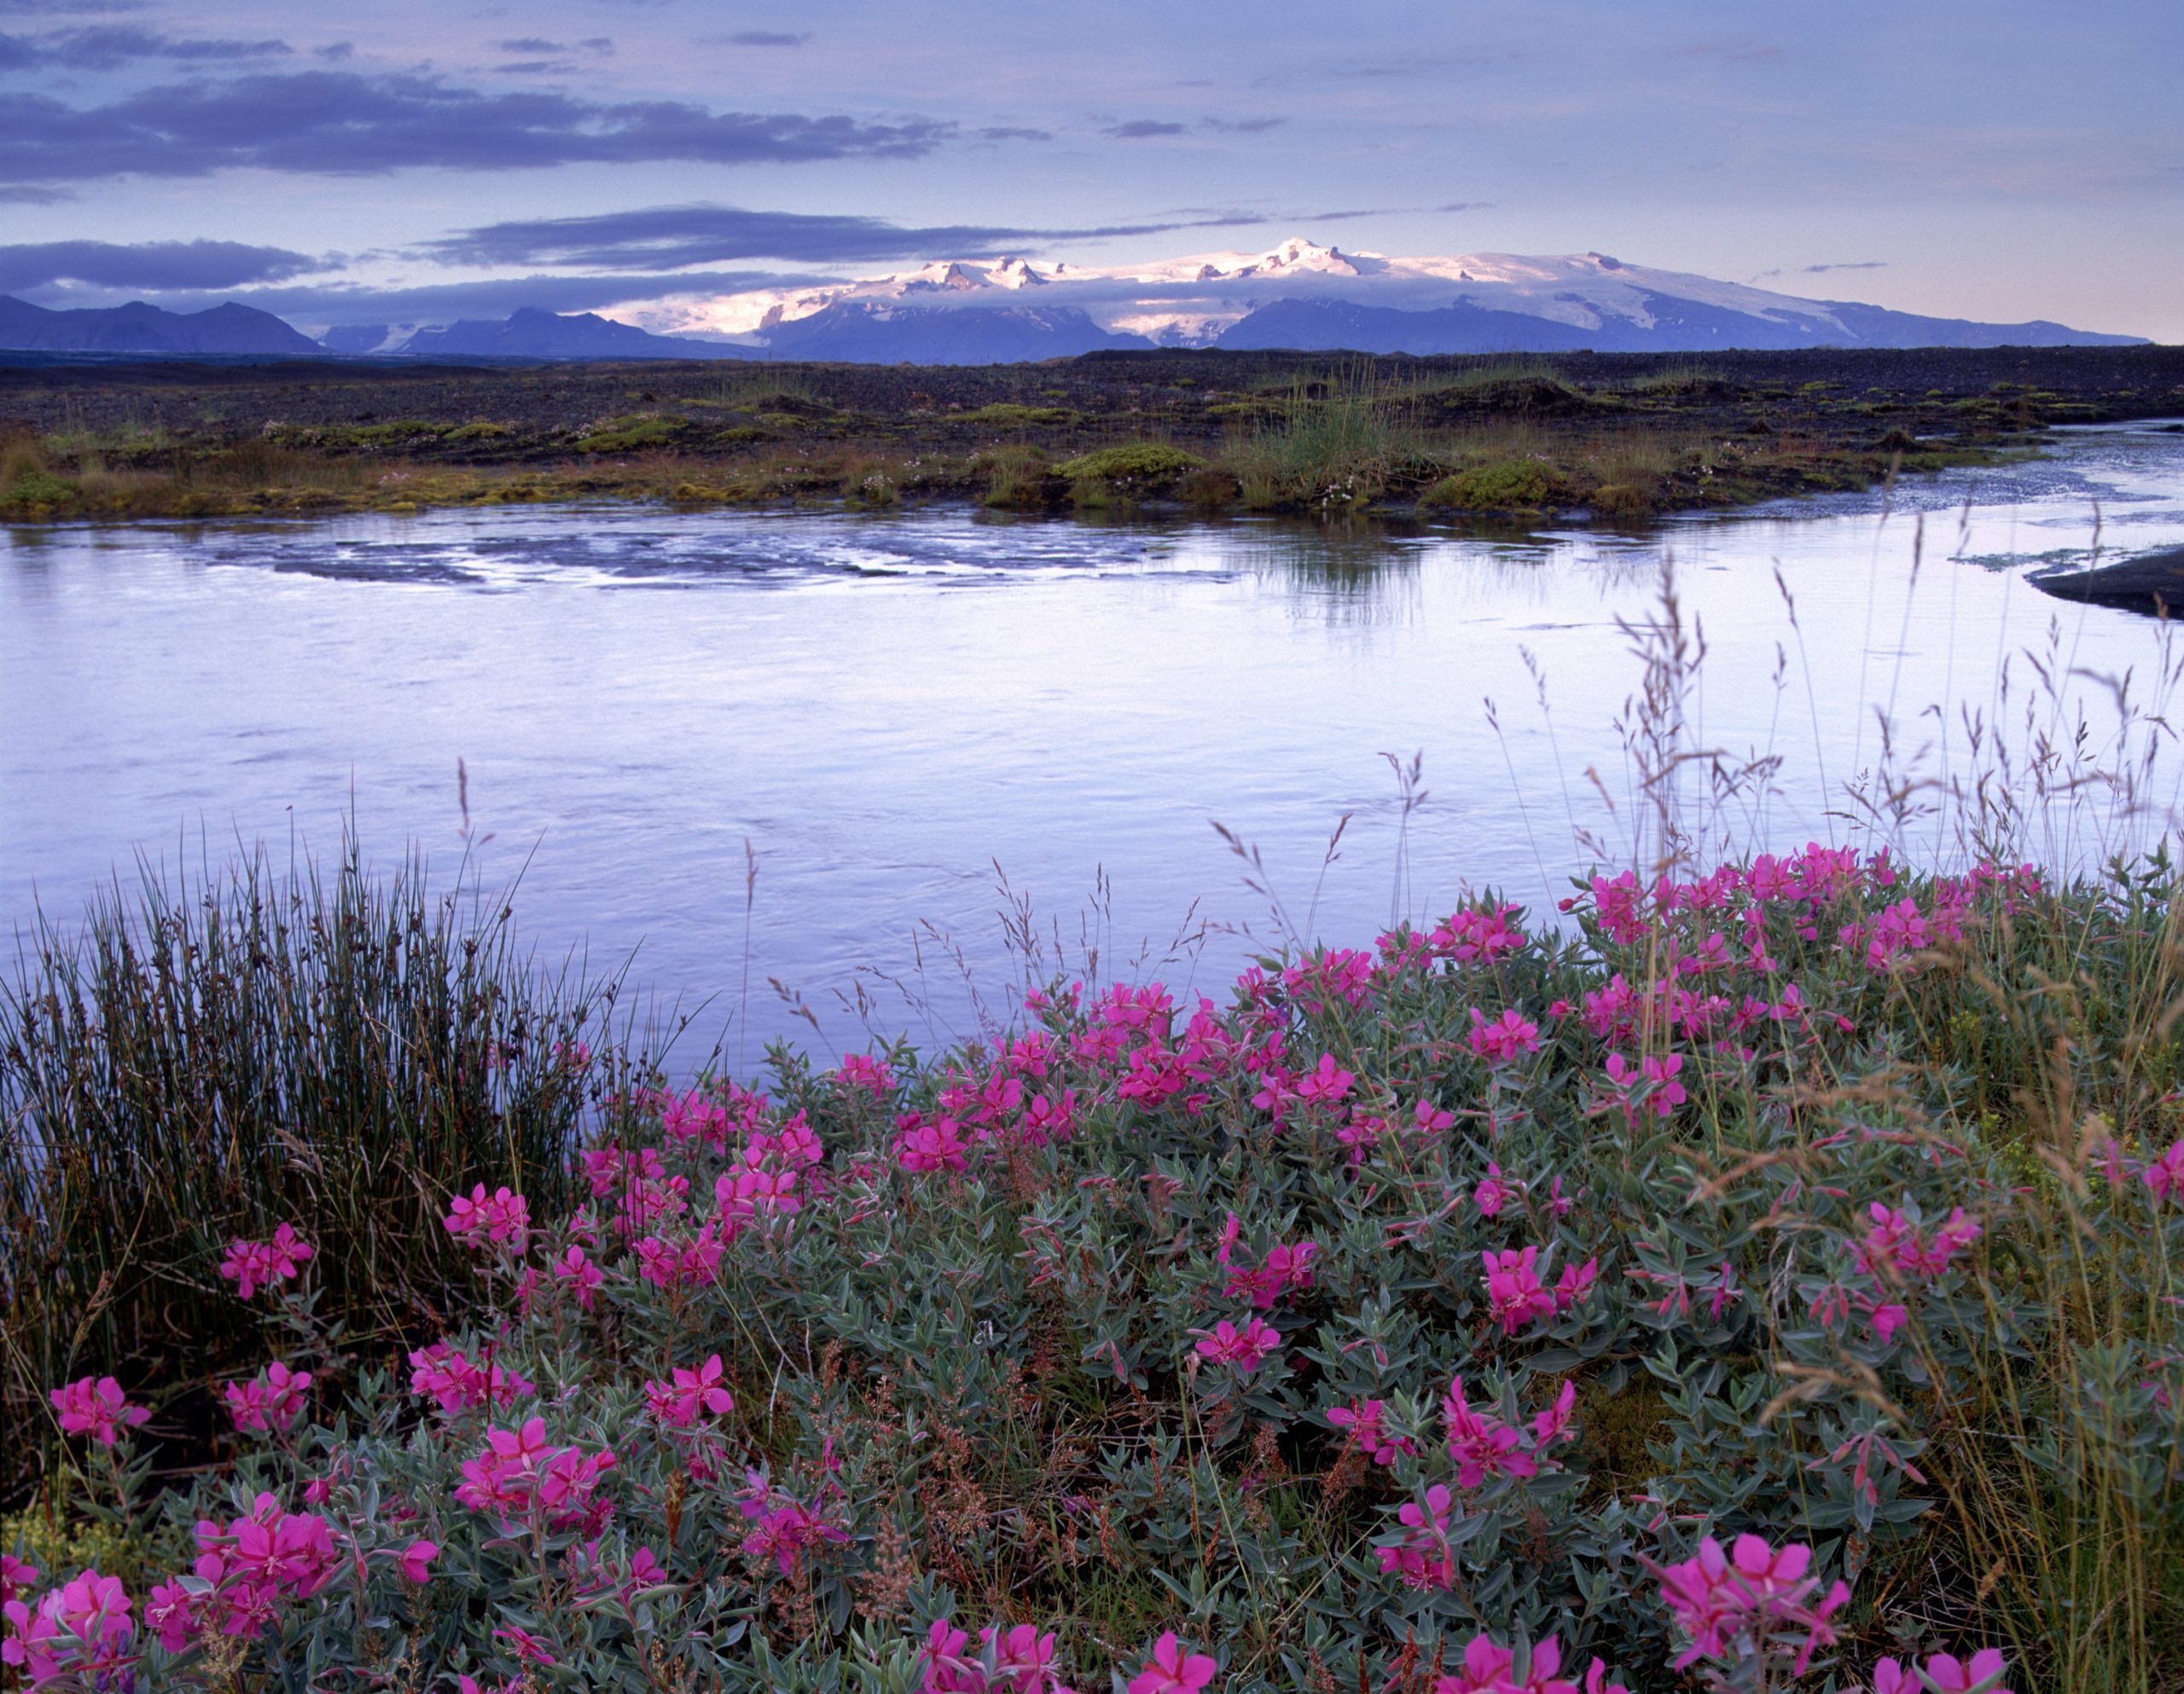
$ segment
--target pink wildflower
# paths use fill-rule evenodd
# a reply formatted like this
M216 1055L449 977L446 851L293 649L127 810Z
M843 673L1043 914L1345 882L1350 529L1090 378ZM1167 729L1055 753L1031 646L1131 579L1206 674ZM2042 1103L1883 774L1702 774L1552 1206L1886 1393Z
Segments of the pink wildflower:
M1415 1452L1414 1443L1408 1437L1391 1436L1384 1427L1385 1402L1379 1399L1355 1400L1350 1406L1331 1408L1326 1415L1333 1426L1349 1430L1350 1437L1367 1459L1380 1466L1393 1466L1403 1455Z
M1454 1586L1455 1572L1447 1538L1453 1498L1445 1485L1435 1484L1427 1488L1424 1505L1411 1500L1399 1509L1398 1520L1408 1531L1400 1544L1374 1549L1382 1573L1396 1575L1403 1586L1415 1589L1446 1591Z
M572 1244L551 1262L552 1273L557 1285L573 1292L580 1308L587 1313L594 1309L595 1291L603 1284L603 1274L596 1265L589 1262L582 1246Z
M1589 1258L1582 1266L1566 1266L1558 1280L1553 1297L1555 1310L1560 1314L1583 1303L1591 1295L1597 1281L1598 1261L1595 1256Z
M1541 1045L1537 1026L1513 1008L1507 1009L1495 1021L1489 1022L1475 1007L1470 1011L1472 1027L1468 1044L1474 1055L1491 1065L1507 1064L1524 1055L1539 1052Z
M1348 1097L1356 1082L1355 1073L1339 1068L1332 1054L1322 1054L1315 1070L1298 1080L1293 1091L1297 1098L1310 1104L1330 1106L1338 1105Z
M1490 1219L1497 1218L1507 1201L1518 1190L1515 1185L1504 1181L1499 1163L1489 1162L1487 1175L1476 1185L1472 1198L1481 1214Z
M19 1668L32 1688L63 1682L84 1687L108 1686L133 1659L131 1603L119 1581L88 1568L73 1579L46 1593L33 1609L20 1599L5 1603L6 1639L0 1642L0 1662Z
M1536 1272L1537 1246L1498 1252L1489 1250L1483 1253L1490 1314L1501 1323L1506 1335L1513 1336L1536 1318L1553 1314L1557 1310L1556 1297L1544 1287Z
M410 1543L401 1554L398 1561L404 1579L415 1585L421 1585L429 1580L431 1564L441 1551L439 1546L430 1540L420 1539Z
M248 1301L260 1287L294 1278L302 1264L315 1255L311 1245L297 1236L292 1226L285 1222L277 1226L271 1241L259 1242L240 1239L231 1241L219 1269L223 1278L236 1283L239 1297Z
M1808 1575L1813 1550L1802 1543L1775 1550L1755 1534L1739 1535L1730 1554L1711 1537L1704 1538L1694 1557L1658 1570L1664 1600L1691 1641L1674 1666L1683 1670L1703 1656L1728 1660L1739 1647L1759 1650L1777 1631L1800 1632L1794 1674L1802 1676L1814 1651L1836 1639L1827 1619L1849 1599L1848 1586L1838 1581L1818 1604L1811 1602L1818 1581Z
M1467 1643L1461 1669L1456 1674L1440 1677L1434 1684L1434 1694L1582 1694L1578 1684L1560 1676L1562 1652L1558 1638L1550 1637L1532 1645L1527 1673L1521 1680L1515 1674L1516 1654L1482 1633ZM1596 1658L1586 1685L1586 1694L1598 1691L1604 1668Z
M1128 1694L1197 1694L1212 1683L1218 1672L1217 1662L1210 1656L1188 1653L1173 1632L1166 1632L1155 1641L1147 1667L1127 1684Z
M49 1391L49 1400L60 1414L59 1423L63 1434L87 1434L101 1445L113 1447L124 1429L142 1424L151 1416L148 1408L129 1403L114 1377L94 1379L86 1376L63 1388Z
M723 1416L733 1408L734 1401L729 1391L720 1385L723 1373L721 1356L716 1352L696 1371L677 1367L671 1371L671 1385L649 1380L643 1389L648 1410L665 1425L686 1429L696 1424L704 1415Z
M2150 1162L2141 1173L2141 1180L2157 1201L2184 1205L2184 1138L2180 1138L2157 1158Z
M1988 1647L1975 1653L1967 1663L1945 1653L1929 1657L1922 1669L1908 1668L1892 1658L1883 1658L1874 1665L1873 1694L2012 1694L1998 1684L2007 1665L2001 1650Z
M521 1253L530 1224L526 1198L503 1186L489 1196L483 1183L475 1185L470 1197L454 1196L444 1225L451 1234L469 1238L473 1245L484 1241Z
M1280 1344L1279 1332L1255 1315L1240 1330L1230 1320L1219 1320L1211 1331L1192 1331L1200 1336L1196 1346L1197 1352L1209 1361L1232 1365L1246 1375L1257 1370Z
M251 1382L227 1384L223 1394L238 1430L268 1431L289 1425L304 1409L312 1374L293 1372L283 1361L276 1360Z
M39 1569L10 1553L0 1553L0 1604L15 1600L35 1585L42 1574Z

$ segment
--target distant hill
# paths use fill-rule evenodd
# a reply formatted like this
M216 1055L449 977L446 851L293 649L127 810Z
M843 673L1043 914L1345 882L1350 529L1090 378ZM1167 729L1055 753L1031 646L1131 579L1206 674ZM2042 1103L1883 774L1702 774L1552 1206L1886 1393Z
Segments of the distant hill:
M1443 354L2144 345L2141 338L2091 332L2048 321L1993 323L1913 314L1859 303L1820 300L1627 263L1603 253L1398 257L1342 250L1294 236L1263 252L1211 253L1124 266L1037 265L1020 258L939 261L895 276L714 296L677 309L731 341L659 334L590 312L563 315L526 308L505 318L422 326L372 324L336 327L315 343L271 315L237 303L183 316L139 302L111 309L50 310L0 296L0 349L142 354L559 360L796 360L880 363L983 364L1040 361L1107 351L1171 347Z
M559 360L672 359L740 359L762 356L763 351L736 344L659 335L591 313L558 315L535 309L523 309L504 320L465 320L441 328L421 328L393 350L407 357L496 357Z
M138 300L118 307L52 310L0 294L0 347L32 351L165 354L262 354L311 356L325 349L270 313L233 302L197 312L179 315Z
M709 323L764 338L774 357L988 363L1143 345L1414 353L1702 351L1874 347L2140 345L2142 338L2088 332L2051 322L1993 323L1921 316L1867 305L1808 299L1699 276L1631 264L1606 254L1397 256L1346 251L1294 236L1263 252L1214 253L1119 265L1034 264L1020 258L941 260L888 277L717 297L704 313Z
M1401 310L1327 299L1281 299L1254 309L1217 336L1212 345L1226 349L1341 350L1424 355L1500 352L1699 351L1732 348L1765 351L1824 346L1961 347L2134 345L2137 338L2096 335L2044 321L2001 326L1921 316L1869 306L1829 302L1828 316L1782 310L1763 315L1650 293L1641 299L1642 317L1606 318L1589 327L1464 301L1438 310Z

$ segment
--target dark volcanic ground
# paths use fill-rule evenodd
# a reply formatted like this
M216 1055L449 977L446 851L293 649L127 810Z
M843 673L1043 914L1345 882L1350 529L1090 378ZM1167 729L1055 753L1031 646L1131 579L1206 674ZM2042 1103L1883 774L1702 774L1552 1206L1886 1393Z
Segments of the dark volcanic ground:
M1197 448L1217 441L1293 393L1332 383L1404 392L1415 422L1428 428L1511 416L1612 426L1674 421L1712 432L1764 424L1844 439L1937 434L1978 438L2052 424L2184 414L2184 347L1870 351L1426 358L1210 351L1107 353L1037 365L979 367L665 363L464 366L351 362L0 366L0 432L141 432L205 445L256 438L275 425L295 432L367 430L383 446L401 421L494 425L461 441L404 441L410 455L479 464L549 457L607 421L640 413L670 414L677 450L720 450L782 437L959 448L996 438L1034 439L1059 451L1147 434Z

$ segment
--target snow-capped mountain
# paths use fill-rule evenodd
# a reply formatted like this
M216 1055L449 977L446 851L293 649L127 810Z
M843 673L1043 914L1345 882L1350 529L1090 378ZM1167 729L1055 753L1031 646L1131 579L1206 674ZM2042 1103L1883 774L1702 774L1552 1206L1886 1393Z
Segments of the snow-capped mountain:
M921 349L942 346L961 362L998 362L1118 346L1292 347L1426 352L1875 346L2127 344L2137 338L2097 334L2047 322L2001 325L1921 316L1862 305L1813 299L1627 263L1599 252L1547 257L1491 254L1409 258L1344 251L1295 236L1263 252L1216 252L1130 266L1039 265L1018 256L938 261L910 272L803 289L750 292L688 303L665 328L730 334L784 357L869 359L932 357Z

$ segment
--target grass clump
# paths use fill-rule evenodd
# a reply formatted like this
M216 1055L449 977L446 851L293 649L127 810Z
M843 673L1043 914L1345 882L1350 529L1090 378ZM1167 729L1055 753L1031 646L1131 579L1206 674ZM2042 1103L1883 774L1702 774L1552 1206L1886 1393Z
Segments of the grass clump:
M4 1397L17 1467L37 1460L48 1386L85 1372L157 1378L180 1396L261 1355L270 1339L253 1313L238 1310L216 1272L229 1240L269 1234L282 1219L307 1214L323 1239L318 1318L357 1342L412 1328L471 1280L435 1221L446 1195L483 1180L565 1198L584 1082L570 1061L612 989L541 974L517 949L505 904L434 895L415 862L386 879L370 875L353 849L327 874L249 858L220 879L171 882L147 867L134 897L103 896L73 932L44 924L20 940L15 972L0 986L0 1272L8 1305Z
M1202 457L1163 442L1135 442L1099 449L1065 461L1055 467L1055 473L1071 484L1071 498L1079 507L1098 507L1118 502L1127 502L1170 493L1179 478L1204 466Z

